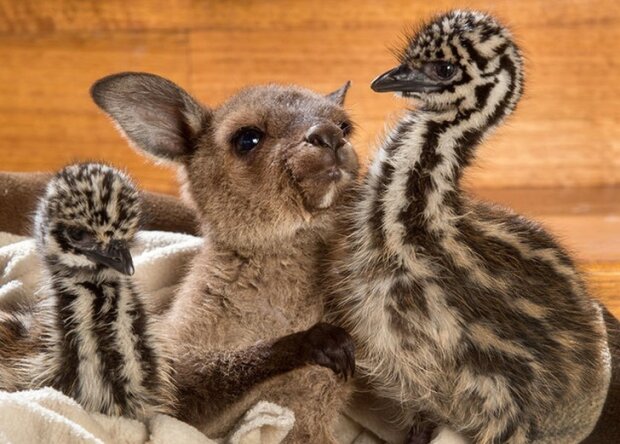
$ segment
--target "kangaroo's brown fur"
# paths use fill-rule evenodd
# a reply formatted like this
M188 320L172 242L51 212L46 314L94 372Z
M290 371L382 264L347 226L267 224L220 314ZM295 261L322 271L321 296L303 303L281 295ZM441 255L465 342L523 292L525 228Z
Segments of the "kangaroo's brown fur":
M342 193L357 177L358 160L347 138L352 124L341 106L349 84L325 97L302 88L271 85L246 89L216 109L203 107L175 84L153 75L128 73L103 78L92 89L95 102L107 112L133 144L150 154L178 164L185 195L198 212L205 241L204 249L193 261L170 310L164 317L177 354L173 356L181 408L178 415L213 436L223 436L249 404L262 399L276 402L295 411L296 423L288 442L335 442L330 428L348 390L330 370L316 366L302 368L267 381L268 377L302 361L328 365L341 348L351 355L349 338L329 328L318 335L294 332L308 329L323 317L323 302L316 278L317 263L326 248L335 215L333 211ZM259 131L261 142L248 152L238 150L237 137L249 127ZM274 358L274 343L279 350ZM247 389L260 382L255 390Z

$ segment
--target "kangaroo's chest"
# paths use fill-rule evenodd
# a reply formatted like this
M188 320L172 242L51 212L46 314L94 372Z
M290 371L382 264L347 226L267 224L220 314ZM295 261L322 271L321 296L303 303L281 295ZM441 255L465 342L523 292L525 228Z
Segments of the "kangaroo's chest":
M292 260L262 260L230 264L204 263L194 267L187 277L177 302L173 308L174 316L173 322L179 325L185 338L192 341L196 338L213 347L222 348L250 345L261 339L270 339L307 328L320 320L323 314L323 298L316 293L313 275L314 270L311 264Z

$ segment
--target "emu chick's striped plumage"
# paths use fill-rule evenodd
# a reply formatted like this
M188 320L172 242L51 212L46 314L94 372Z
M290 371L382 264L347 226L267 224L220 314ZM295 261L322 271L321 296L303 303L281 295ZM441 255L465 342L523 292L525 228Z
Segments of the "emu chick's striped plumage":
M122 415L143 419L155 413L168 411L173 400L168 367L162 356L163 350L156 337L155 326L149 321L140 297L132 281L133 267L129 248L138 228L140 215L137 190L123 173L102 164L76 164L64 168L50 182L36 213L35 236L44 269L44 281L40 302L33 315L36 325L23 329L42 334L32 353L14 360L23 374L17 388L51 386L74 398L88 410L114 415Z
M358 369L372 389L402 406L402 421L411 421L418 413L435 422L448 425L475 443L567 443L580 441L591 431L603 406L610 375L609 354L600 306L591 298L569 255L538 225L507 210L472 199L461 190L460 181L464 168L472 161L477 145L513 111L522 93L523 75L522 57L509 32L493 18L477 12L452 11L433 20L410 39L400 57L401 65L377 78L373 84L374 91L395 91L419 105L405 114L380 147L360 191L344 221L340 241L334 251L334 314L355 339L358 352Z

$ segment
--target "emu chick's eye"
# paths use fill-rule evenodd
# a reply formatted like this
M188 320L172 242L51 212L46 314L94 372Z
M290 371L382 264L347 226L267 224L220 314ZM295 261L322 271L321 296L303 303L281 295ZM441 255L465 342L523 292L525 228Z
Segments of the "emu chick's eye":
M345 137L349 136L352 131L353 127L350 121L345 121L340 124L340 128L342 132Z
M259 145L264 136L264 132L256 128L242 128L236 132L232 139L232 144L236 151L240 154L244 154L249 152L255 148Z
M74 242L80 242L84 241L87 237L88 235L87 231L80 228L74 227L69 227L66 231L66 233L69 239Z
M447 80L451 78L456 74L457 68L454 64L444 61L440 61L442 62L437 62L432 64L432 74L440 80Z

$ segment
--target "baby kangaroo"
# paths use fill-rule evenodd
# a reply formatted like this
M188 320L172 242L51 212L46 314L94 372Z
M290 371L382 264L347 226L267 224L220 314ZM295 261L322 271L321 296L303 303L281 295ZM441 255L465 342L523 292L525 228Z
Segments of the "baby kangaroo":
M358 160L348 140L353 125L342 107L348 84L326 97L302 88L270 85L245 89L217 108L206 108L173 83L155 75L140 73L123 73L103 78L92 87L93 100L111 117L134 146L159 159L176 163L181 174L184 192L199 214L205 239L204 249L193 261L169 312L163 315L168 330L179 400L178 415L213 436L223 436L248 405L262 398L293 409L297 418L288 442L334 442L331 426L347 392L332 370L348 377L354 368L352 339L340 328L321 323L324 301L315 270L333 229L334 207L357 176Z
M395 91L419 105L416 110L409 110L380 147L357 198L344 221L340 239L332 254L338 272L334 282L334 314L356 339L359 371L373 390L402 407L403 421L409 422L417 413L462 433L474 443L577 443L591 432L604 404L610 376L610 359L601 307L590 296L571 258L542 227L507 210L468 197L460 187L461 178L481 141L510 115L521 97L523 81L523 58L509 31L491 17L478 12L454 11L435 18L410 39L399 57L400 65L377 78L371 86L377 92Z
M88 410L114 415L124 415L143 420L157 412L165 412L174 406L173 386L170 381L170 369L163 357L162 343L158 341L153 323L148 320L140 297L130 277L134 270L129 249L139 225L140 211L137 192L130 180L121 172L100 164L75 164L67 167L57 173L49 183L36 213L34 234L43 265L44 282L37 306L30 310L30 323L26 314L5 315L1 321L3 331L12 324L14 333L23 333L8 339L4 332L1 346L7 359L2 366L10 365L17 376L0 380L0 388L11 390L51 386L74 398Z

